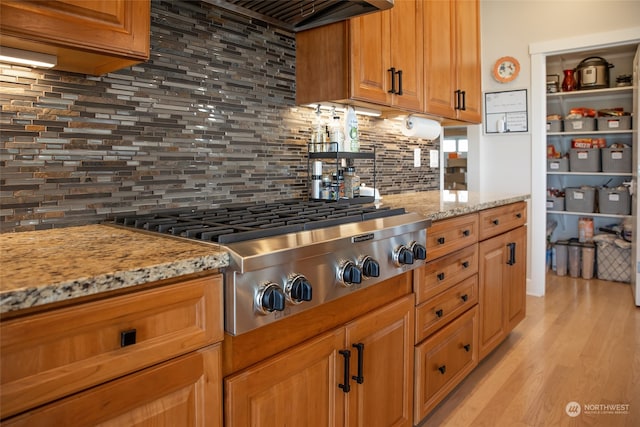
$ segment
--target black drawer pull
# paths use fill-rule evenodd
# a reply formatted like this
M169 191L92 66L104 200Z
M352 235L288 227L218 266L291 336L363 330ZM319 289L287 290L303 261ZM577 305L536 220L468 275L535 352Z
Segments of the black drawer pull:
M344 375L343 384L338 384L338 387L342 389L344 393L348 393L350 390L350 378L349 369L351 352L348 350L339 350L339 354L343 356L345 365L344 366Z
M445 273L438 273L437 275L437 279L440 281L444 280L445 276Z
M437 243L439 244L443 244L445 243L445 239L444 237L440 237L437 239Z
M462 261L462 266L464 269L468 268L470 264L469 263L468 261L464 261L463 263Z
M468 300L468 296L467 294L463 294L461 297L461 298L463 302L467 302Z
M439 318L441 318L443 315L443 310L441 309L439 309L435 311L436 316Z
M491 221L493 222L492 223L497 226L498 224L499 226L499 219L495 219Z
M441 374L445 374L446 370L446 365L443 365L437 368L440 372Z
M357 343L352 345L352 347L356 348L358 353L357 362L357 366L358 370L357 375L351 377L359 384L363 384L364 380L363 373L363 361L364 343Z
M120 347L124 347L132 345L136 343L136 329L129 329L131 330L122 331L120 334Z
M469 352L471 348L471 345L469 344L467 344L462 347L464 348L466 352Z
M470 234L470 230L466 229L464 231L463 229L463 233L462 231L463 236L468 237Z
M516 218L520 219L521 217L522 219L522 213L517 213L516 216Z

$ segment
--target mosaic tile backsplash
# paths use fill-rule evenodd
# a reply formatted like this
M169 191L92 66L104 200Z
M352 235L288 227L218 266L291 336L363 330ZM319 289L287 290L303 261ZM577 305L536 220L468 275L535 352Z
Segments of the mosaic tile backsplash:
M238 16L201 2L153 1L151 15L151 58L146 63L98 77L56 71L32 69L0 64L0 228L1 232L33 230L102 222L123 211L143 213L166 208L217 206L223 204L307 197L307 144L315 118L313 109L295 106L295 35L254 19ZM438 149L438 144L402 137L399 121L360 117L362 147L376 149L376 184L383 195L410 190L430 190L439 188L439 170L427 167L429 149ZM357 169L363 183L373 184L373 165L364 163ZM413 168L413 147L422 147L422 167Z

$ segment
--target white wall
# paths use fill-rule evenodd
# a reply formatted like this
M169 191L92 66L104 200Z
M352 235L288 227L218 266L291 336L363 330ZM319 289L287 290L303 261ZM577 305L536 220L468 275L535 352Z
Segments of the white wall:
M537 167L533 174L536 180L544 180L544 175L536 172L539 167L532 157L532 152L540 153L539 147L532 147L532 124L531 108L533 96L544 97L544 81L541 85L537 74L532 92L531 60L529 49L531 44L543 45L548 41L563 40L565 49L567 40L576 39L575 47L583 47L581 36L593 38L593 34L637 28L640 24L640 1L595 0L560 0L552 1L530 0L481 0L482 62L482 82L483 92L523 89L527 89L529 108L529 134L509 135L485 135L479 130L479 137L470 148L470 161L469 170L477 181L470 184L470 190L533 193L532 188L539 188L541 183L532 183L532 168ZM534 262L528 262L536 271L528 273L528 292L539 295L544 293L544 276L539 270L544 268L544 255L537 253L544 250L544 218L530 216L529 227L529 256L534 255ZM514 56L521 64L520 76L513 82L502 84L493 79L491 71L496 60L503 56ZM544 99L538 99L533 104L544 105Z

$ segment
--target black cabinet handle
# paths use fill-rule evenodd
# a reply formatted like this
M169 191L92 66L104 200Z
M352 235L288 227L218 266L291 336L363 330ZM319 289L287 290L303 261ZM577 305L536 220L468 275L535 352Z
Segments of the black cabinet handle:
M499 219L496 219L492 220L492 223L495 225L499 225Z
M445 276L445 273L438 273L437 275L437 279L440 281L444 280Z
M464 348L466 352L469 352L471 348L471 345L469 344L467 344L462 347Z
M445 237L440 237L437 239L437 243L440 244L444 244L445 242Z
M440 372L441 374L445 374L446 370L446 365L442 365L437 368Z
M516 218L520 219L521 217L522 219L522 213L517 213L516 216Z
M442 309L439 309L435 311L436 316L439 318L441 318L443 315L444 314Z
M351 351L347 350L339 350L339 354L341 354L344 358L344 375L343 384L338 384L338 387L342 389L344 393L348 393L350 390L350 376L349 371Z
M468 237L470 234L470 230L466 229L464 231L463 229L463 233L462 231L463 236Z
M391 89L387 92L393 94L397 93L396 92L395 85L395 75L396 71L395 67L391 67L388 71L391 75Z
M352 345L353 347L357 349L358 355L357 364L357 368L358 370L357 375L351 377L359 384L361 384L364 382L363 371L363 362L364 344L362 343L357 343Z
M461 110L465 111L466 109L466 91L461 91L462 99L462 103L460 109Z
M514 265L516 262L516 256L515 258L516 250L516 242L506 244L509 251L509 258L507 262L508 265Z
M468 261L464 261L463 263L462 261L462 266L464 269L468 268L470 264L469 263Z
M459 90L457 90L454 92L456 96L456 100L455 104L454 109L458 110L462 108L460 108L461 102L461 91Z
M398 76L398 92L395 94L399 95L403 95L403 91L402 86L403 86L402 82L403 82L402 78L403 72L402 70L399 70L396 72Z
M468 301L468 296L467 294L463 294L461 297L462 301L464 302Z
M136 329L130 329L125 331L121 331L120 336L120 347L124 347L135 344L136 342Z

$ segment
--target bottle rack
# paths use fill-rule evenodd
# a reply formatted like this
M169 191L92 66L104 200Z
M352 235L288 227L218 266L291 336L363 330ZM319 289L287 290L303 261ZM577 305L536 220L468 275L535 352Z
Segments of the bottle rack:
M371 203L375 201L375 196L361 196L354 198L344 198L336 200L322 199L312 198L310 193L312 170L312 161L317 160L326 160L328 164L335 163L335 173L338 174L342 166L342 160L346 160L346 166L355 166L356 160L373 160L373 188L376 189L376 149L374 145L370 150L355 152L332 151L322 152L316 152L311 149L314 143L308 143L308 153L307 164L309 200L318 200L333 201L337 203ZM329 144L330 148L333 145ZM363 146L360 147L362 151Z

